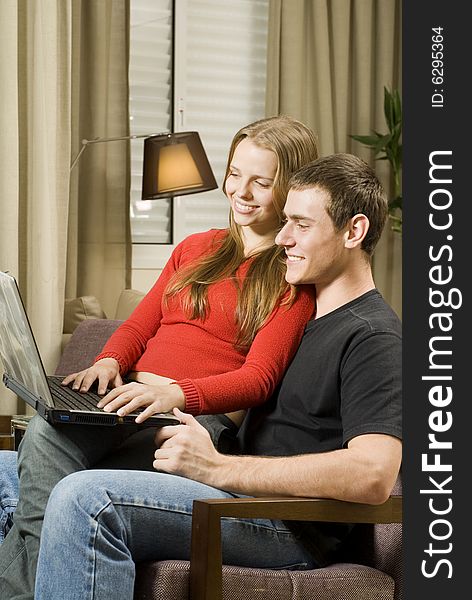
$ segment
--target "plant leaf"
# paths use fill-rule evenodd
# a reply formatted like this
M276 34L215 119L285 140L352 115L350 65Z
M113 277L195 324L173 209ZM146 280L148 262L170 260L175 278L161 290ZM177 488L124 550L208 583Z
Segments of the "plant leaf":
M391 134L387 134L385 135L380 137L377 142L376 146L377 148L378 153L379 152L388 148L389 144L391 141Z
M398 208L402 209L402 196L398 196L395 198L390 202L389 203L389 209L390 211L394 210Z
M390 131L394 128L395 123L394 106L394 100L392 95L386 87L384 87L384 113L387 124Z
M350 135L349 137L369 148L373 150L376 160L386 160L390 163L393 188L393 198L389 203L389 214L392 224L392 230L402 233L402 194L401 190L402 178L402 160L403 152L401 140L402 130L402 109L401 98L398 90L390 90L384 85L384 114L385 120L388 130L388 134L382 134L376 131L371 131L371 135Z
M378 134L376 135L367 136L365 135L350 135L351 138L367 146L373 146L371 147L377 146L378 138Z
M400 125L400 129L401 129L402 117L402 109L400 96L398 90L395 90L394 93L393 99L393 103L395 119L395 123L396 125Z
M351 135L350 137L355 140L374 150L375 154L386 151L391 141L391 134L382 135L375 131L373 136L367 136Z

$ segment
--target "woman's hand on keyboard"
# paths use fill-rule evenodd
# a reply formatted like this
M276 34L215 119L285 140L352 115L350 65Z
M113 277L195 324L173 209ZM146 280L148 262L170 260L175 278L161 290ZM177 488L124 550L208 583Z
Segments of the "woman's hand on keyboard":
M97 406L107 412L117 412L120 417L136 411L139 409L144 409L136 418L136 423L141 423L154 414L159 413L170 412L175 407L182 409L185 407L185 396L183 391L178 384L152 385L135 382L132 382L116 388L112 390L99 402Z
M122 386L123 382L119 372L119 364L114 358L102 358L89 368L79 372L71 374L62 381L62 385L68 385L72 383L72 389L78 390L82 392L87 392L95 381L98 381L98 395L104 395L109 387L117 387Z

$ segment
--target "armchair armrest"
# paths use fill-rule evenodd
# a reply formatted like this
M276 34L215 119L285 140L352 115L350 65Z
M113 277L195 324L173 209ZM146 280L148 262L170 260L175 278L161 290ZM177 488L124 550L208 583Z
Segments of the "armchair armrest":
M222 592L221 521L221 517L262 518L286 520L317 521L357 523L397 523L402 521L402 496L391 496L383 505L370 505L327 499L274 498L250 498L197 500L193 502L192 536L190 571L190 600L221 600Z

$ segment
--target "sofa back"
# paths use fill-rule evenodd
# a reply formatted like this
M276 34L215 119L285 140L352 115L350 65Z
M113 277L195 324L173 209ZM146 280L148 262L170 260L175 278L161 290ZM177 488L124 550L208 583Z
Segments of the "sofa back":
M61 376L80 371L90 366L94 362L94 358L99 354L105 343L112 334L122 322L121 320L99 319L88 319L80 322L64 349L59 363L54 374Z

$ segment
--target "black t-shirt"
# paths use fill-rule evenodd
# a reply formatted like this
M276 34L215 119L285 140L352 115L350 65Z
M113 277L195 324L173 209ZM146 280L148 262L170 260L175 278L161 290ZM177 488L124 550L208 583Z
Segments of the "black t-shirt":
M377 290L371 290L353 301L307 324L301 344L276 393L265 403L250 410L238 434L235 452L252 455L283 456L331 451L345 447L350 439L362 434L381 433L401 438L401 322ZM288 522L311 548L320 564L324 564L346 533L345 526Z

